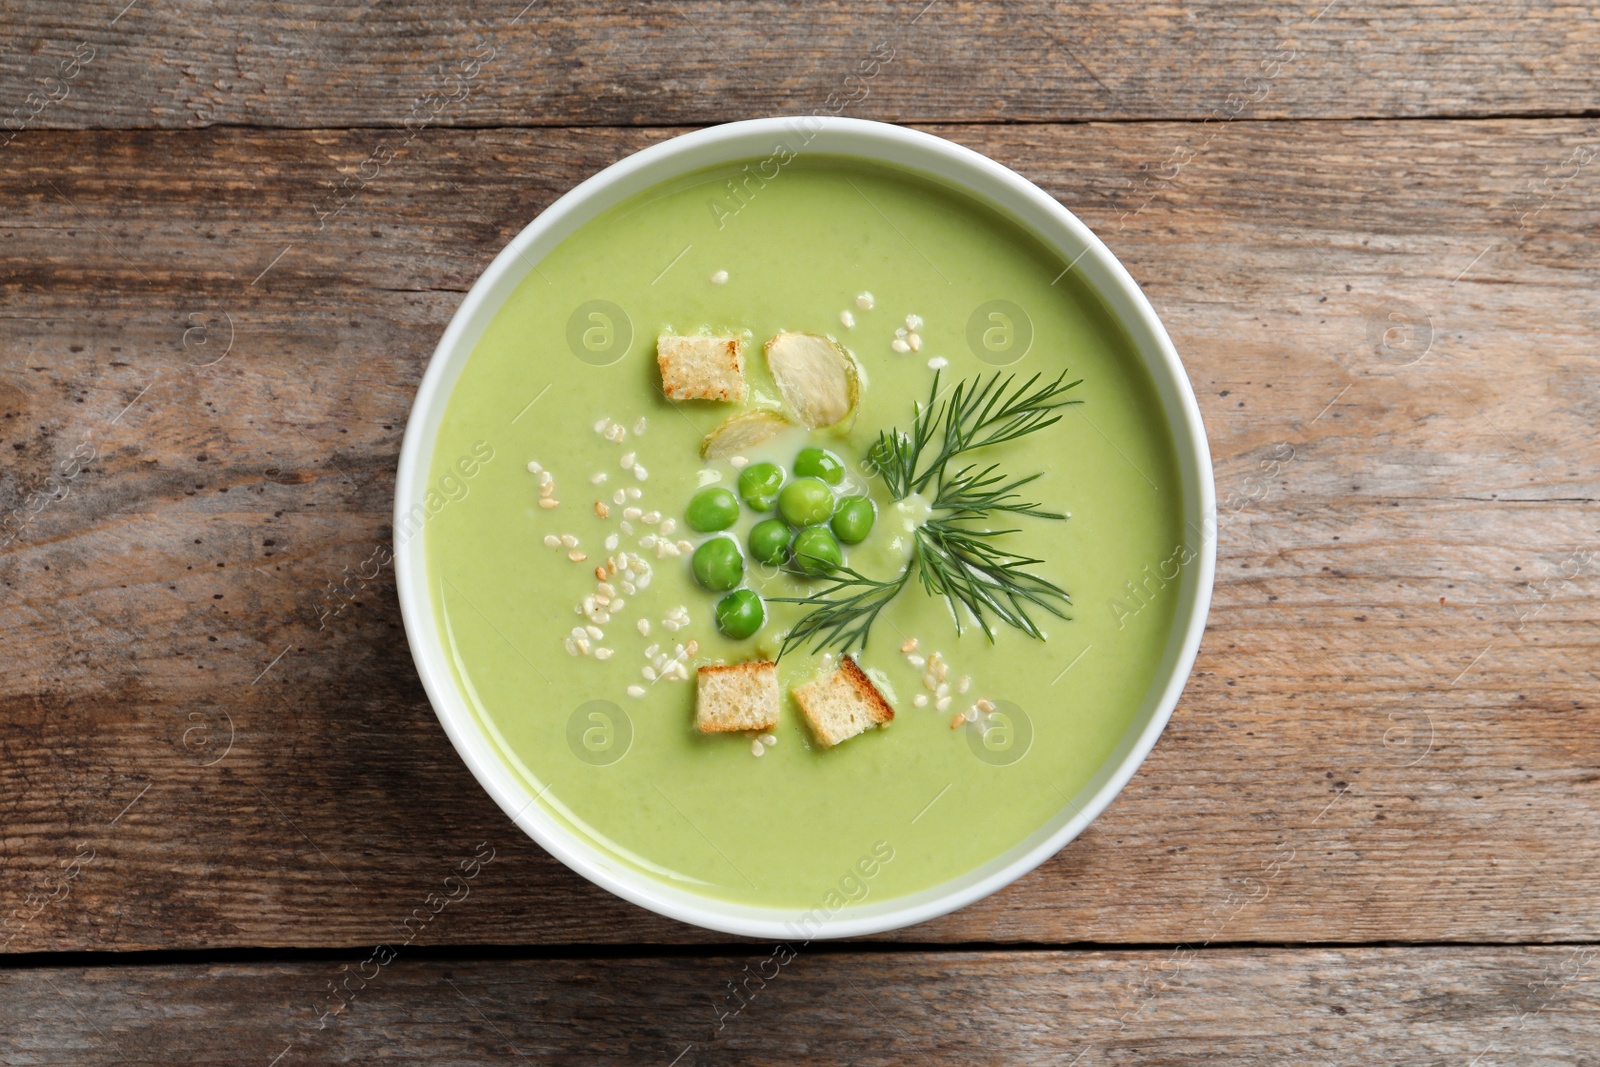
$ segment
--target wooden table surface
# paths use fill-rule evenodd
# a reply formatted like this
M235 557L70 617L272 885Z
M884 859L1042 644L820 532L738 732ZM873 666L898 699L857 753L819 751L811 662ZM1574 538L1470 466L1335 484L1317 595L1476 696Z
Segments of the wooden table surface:
M1600 1064L1600 522L1600 121L1600 16L1584 5L1328 2L1301 4L718 2L508 4L10 0L0 21L0 583L0 1064L639 1062L1557 1064ZM1034 180L1098 231L1146 290L1183 355L1211 435L1221 512L1216 598L1195 671L1166 733L1128 788L1081 838L1015 886L945 918L869 941L806 947L769 979L773 946L717 936L639 911L573 875L516 830L479 788L436 725L404 644L392 573L369 563L387 541L397 449L426 359L466 288L510 237L572 184L638 148L700 125L773 114L839 113L912 124L982 151ZM464 859L494 858L408 945L374 956ZM875 78L846 80L877 45L894 50Z

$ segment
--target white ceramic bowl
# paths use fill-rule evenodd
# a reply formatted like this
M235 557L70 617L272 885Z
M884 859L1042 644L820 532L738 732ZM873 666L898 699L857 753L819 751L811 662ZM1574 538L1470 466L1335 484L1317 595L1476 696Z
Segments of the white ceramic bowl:
M1182 484L1184 524L1198 560L1183 570L1174 624L1150 697L1096 775L1052 820L1010 851L961 877L911 896L846 906L817 927L815 910L801 928L802 910L734 905L689 893L623 866L558 825L499 757L456 688L429 600L427 566L420 536L394 546L398 592L409 643L424 686L449 738L477 779L505 812L540 845L578 873L629 901L674 919L731 934L786 940L867 935L932 919L995 892L1042 863L1083 831L1130 779L1165 727L1188 676L1202 635L1215 573L1215 495L1209 452L1197 404L1175 349L1147 299L1117 259L1084 224L1031 182L987 157L934 136L887 124L851 119L805 117L741 121L680 136L636 153L593 176L557 200L508 245L475 283L445 331L421 384L405 435L396 483L396 531L425 494L432 450L449 394L478 339L501 305L538 261L575 230L608 208L658 183L710 166L767 157L779 140L812 153L857 158L926 174L960 188L1015 220L1071 264L1118 316L1154 380L1176 448Z

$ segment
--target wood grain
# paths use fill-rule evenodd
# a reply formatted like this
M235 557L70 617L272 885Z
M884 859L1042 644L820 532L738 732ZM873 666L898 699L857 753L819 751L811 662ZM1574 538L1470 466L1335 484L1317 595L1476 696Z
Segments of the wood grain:
M1592 1063L1600 1022L1595 1006L1595 947L1168 952L916 952L836 955L768 948L748 956L522 960L397 960L381 968L361 956L317 962L33 969L0 974L0 1057L33 1064L310 1063L398 1062L450 1065L488 1062L714 1064L973 1062L1014 1064L1149 1065L1360 1063L1552 1067ZM336 999L327 990L342 983L350 992Z
M917 942L1174 942L1595 939L1600 928L1596 579L1600 382L1593 367L1600 212L1592 166L1565 163L1598 139L1593 122L1496 120L936 127L1032 177L1101 232L1155 300L1185 359L1208 422L1223 503L1217 595L1197 670L1167 733L1129 788L1083 838L1007 892L899 936ZM512 233L573 182L672 129L424 130L319 229L321 199L391 135L384 131L31 132L10 145L0 183L0 515L0 642L0 908L7 951L380 943L481 841L498 850L468 900L431 923L417 944L708 940L593 890L531 844L491 805L454 755L425 702L404 646L390 573L354 585L354 604L318 628L326 593L385 542L398 443L420 371L462 291ZM94 457L40 505L50 475L86 444Z
M898 121L1074 121L1112 119L1327 118L1585 114L1592 108L1600 29L1583 5L1452 2L1383 5L1320 0L1292 8L1233 0L1188 5L1030 0L1005 3L841 0L801 3L688 0L668 4L547 2L368 4L245 2L217 5L116 2L68 12L49 0L19 0L0 27L0 110L28 128L130 128L229 125L328 127L700 124L768 114L841 113ZM893 57L879 66L868 63L875 47Z

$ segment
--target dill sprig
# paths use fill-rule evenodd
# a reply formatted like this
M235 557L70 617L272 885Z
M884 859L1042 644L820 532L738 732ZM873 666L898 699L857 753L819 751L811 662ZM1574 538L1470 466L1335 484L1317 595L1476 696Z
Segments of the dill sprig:
M1039 373L1020 385L1014 385L1015 377L996 373L988 379L957 383L949 397L940 401L940 374L936 371L927 404L917 404L911 434L895 429L884 431L868 453L868 463L883 478L896 502L927 487L935 478L942 478L950 461L961 454L992 445L1004 443L1048 427L1060 419L1059 409L1078 402L1065 397L1082 379L1066 382L1065 372L1041 386Z
M896 503L933 485L930 518L914 531L911 561L894 579L876 580L845 567L834 573L830 585L811 596L773 599L813 606L788 633L778 656L809 643L813 649L865 647L870 629L881 611L903 590L914 571L926 593L947 600L959 635L965 614L972 617L992 643L996 620L1040 640L1044 636L1030 612L1036 609L1065 619L1069 593L1029 569L1044 561L1010 552L996 541L1018 529L979 526L996 513L1058 521L1066 517L1022 496L1019 491L1042 475L1011 477L1000 472L998 464L971 464L951 470L952 461L969 452L1019 439L1059 422L1062 407L1079 402L1065 397L1082 379L1067 382L1065 373L1043 384L1038 373L1021 384L999 374L959 384L941 401L937 371L927 404L917 404L911 431L885 430L868 452L867 465L882 479Z
M847 650L852 647L865 647L868 631L882 609L897 596L911 576L912 568L907 567L896 578L886 581L871 579L845 566L831 576L830 585L815 596L802 598L770 598L779 602L816 604L787 634L779 655L814 639L814 652L833 645Z

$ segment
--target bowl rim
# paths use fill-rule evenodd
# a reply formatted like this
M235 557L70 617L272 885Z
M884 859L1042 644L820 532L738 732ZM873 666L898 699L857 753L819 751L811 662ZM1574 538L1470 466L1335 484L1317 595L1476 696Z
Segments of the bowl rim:
M929 133L883 122L832 116L785 116L738 121L678 135L626 156L565 192L514 237L474 282L434 348L409 415L397 470L393 527L397 593L409 648L431 704L454 748L482 787L521 830L573 871L621 898L668 918L727 934L792 941L869 935L928 921L994 893L1029 873L1079 835L1119 793L1157 742L1187 682L1203 635L1215 574L1215 491L1210 453L1198 404L1178 354L1149 300L1110 249L1075 215L1029 180L985 155ZM1161 397L1182 480L1185 545L1195 538L1193 563L1183 567L1172 631L1152 686L1166 676L1089 783L1066 805L1074 811L1050 831L1038 833L971 873L904 897L847 906L828 913L815 927L800 922L818 911L736 904L680 890L632 867L615 862L538 806L535 795L497 753L455 682L434 617L422 536L401 537L426 491L438 425L456 378L487 323L544 253L603 210L648 187L706 167L763 157L774 138L803 137L804 152L892 165L943 181L1010 217L1062 258L1078 247L1066 270L1079 268L1130 337Z

